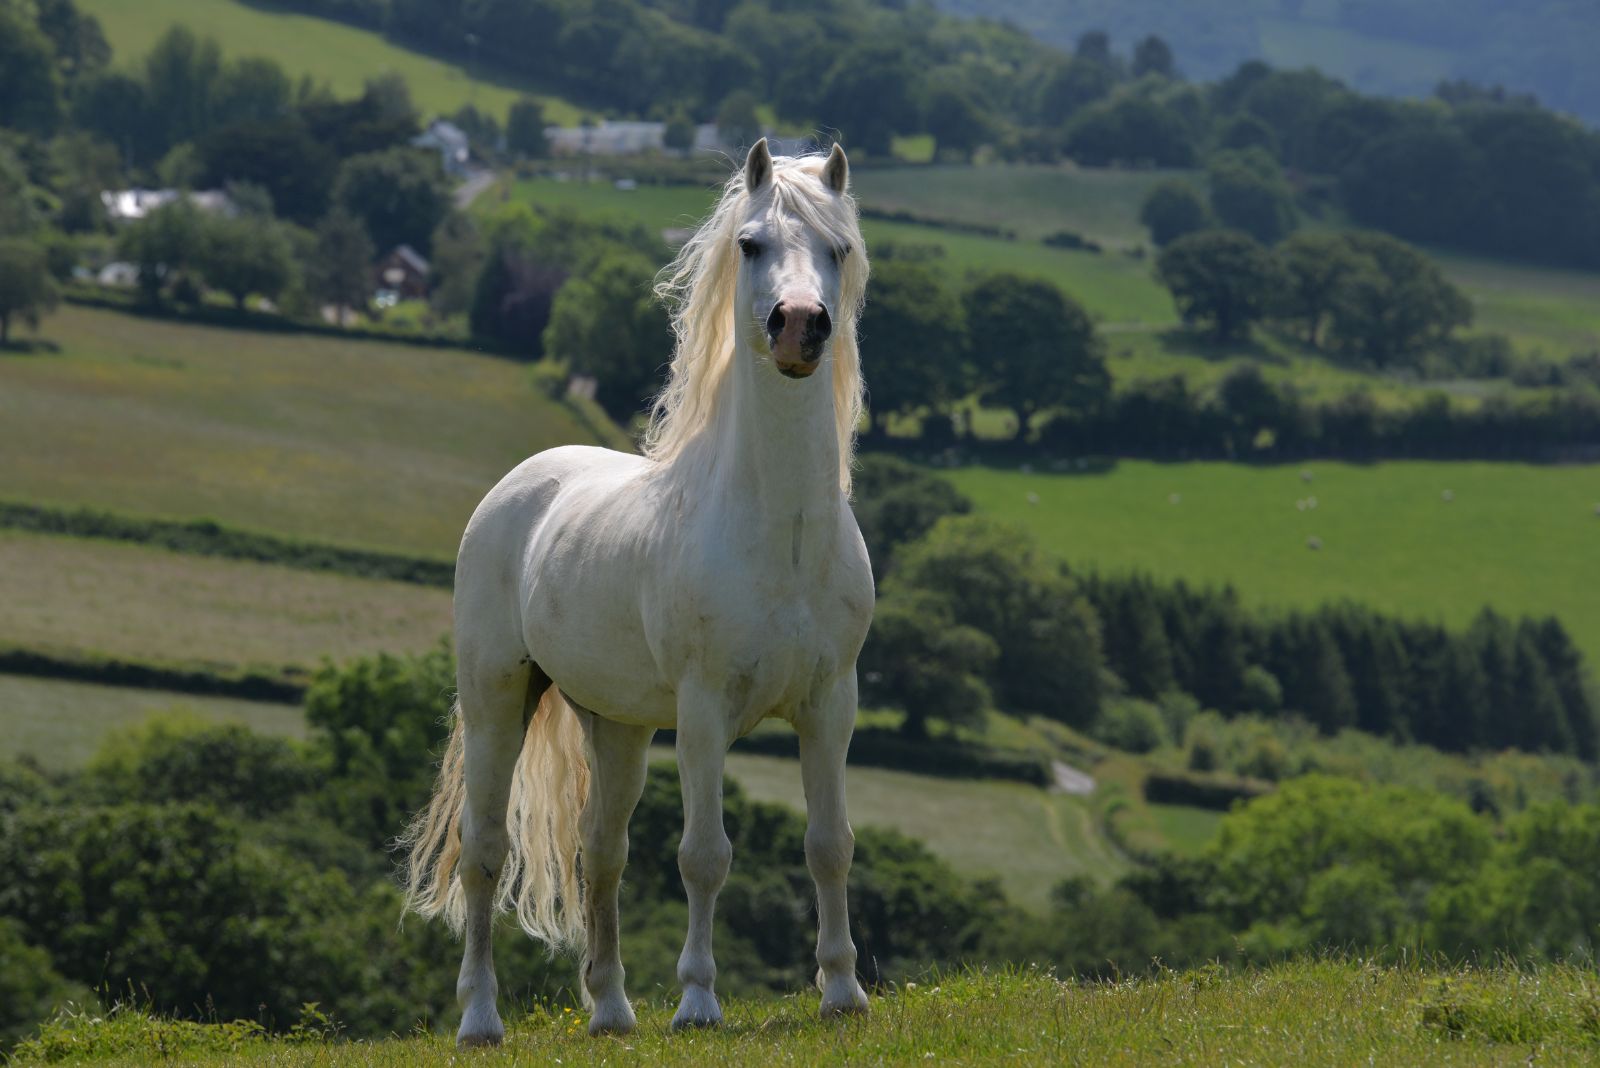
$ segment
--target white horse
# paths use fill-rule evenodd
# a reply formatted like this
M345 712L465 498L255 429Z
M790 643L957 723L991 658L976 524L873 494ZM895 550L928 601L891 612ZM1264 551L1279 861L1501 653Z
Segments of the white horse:
M496 908L513 909L526 932L553 945L587 936L582 978L592 1035L634 1028L619 951L617 893L628 850L627 826L645 782L648 747L657 728L675 728L685 817L679 865L689 904L688 932L676 972L684 990L672 1027L718 1024L711 917L732 858L720 804L724 758L730 744L768 716L788 720L797 731L808 821L804 850L818 893L818 978L823 1016L866 1011L847 919L846 882L854 841L845 810L844 766L857 708L856 660L870 622L874 594L867 553L847 501L854 434L863 403L855 329L868 275L844 152L836 145L828 157L773 158L763 139L656 286L672 310L677 346L642 456L573 445L525 460L486 496L466 528L458 558L454 602L459 694L453 729L433 800L409 830L408 905L425 916L442 915L466 940L456 995L463 1009L459 1045L490 1044L502 1039L490 933Z

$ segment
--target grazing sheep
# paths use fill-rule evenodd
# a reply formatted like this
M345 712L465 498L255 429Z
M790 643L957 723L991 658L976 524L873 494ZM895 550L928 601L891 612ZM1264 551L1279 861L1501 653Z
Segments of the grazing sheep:
M1313 550L1320 550L1322 547L1322 540L1318 537L1312 536L1307 539L1307 548Z

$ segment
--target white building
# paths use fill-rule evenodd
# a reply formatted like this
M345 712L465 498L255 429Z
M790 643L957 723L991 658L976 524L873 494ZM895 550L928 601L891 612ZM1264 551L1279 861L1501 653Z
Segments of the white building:
M550 126L544 131L552 155L563 156L591 155L620 156L665 151L666 123L646 121L607 121L591 126L564 127ZM695 126L691 153L728 151L713 122Z
M209 190L184 193L174 189L149 189L134 188L122 190L101 191L100 198L109 219L114 223L130 222L142 219L155 210L175 202L182 196L186 196L189 202L203 212L230 215L235 213L235 206L226 193L220 190Z
M466 133L453 123L442 119L435 119L424 132L409 142L413 146L439 152L445 172L454 177L464 177L470 169L470 142Z

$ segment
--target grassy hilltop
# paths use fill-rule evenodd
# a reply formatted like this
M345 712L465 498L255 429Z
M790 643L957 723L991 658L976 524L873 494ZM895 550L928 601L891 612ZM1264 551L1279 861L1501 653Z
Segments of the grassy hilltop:
M538 1009L510 1023L504 1047L461 1057L443 1035L346 1044L264 1039L247 1028L178 1024L132 1013L104 1020L62 1021L21 1050L16 1063L142 1065L158 1058L164 1063L395 1068L442 1063L598 1065L645 1062L660 1065L1027 1065L1408 1064L1600 1063L1600 995L1592 975L1569 968L1461 972L1312 961L1235 974L1205 970L1109 984L1064 983L1037 973L969 973L932 977L875 999L868 1019L828 1024L816 1021L814 993L766 1002L724 1000L726 1022L719 1031L669 1034L670 994L651 995L640 1008L640 1029L626 1038L589 1039L582 1014L569 1008Z
M534 92L535 88L486 69L466 70L460 65L399 47L375 32L328 20L238 0L82 0L79 8L99 19L121 65L128 66L139 62L171 25L185 24L201 36L214 37L228 56L255 55L275 59L291 77L305 76L330 86L338 96L358 96L366 80L391 72L404 76L416 104L426 114L449 114L468 103L501 117L518 97L531 94L542 101L548 121L574 125L585 113L560 98Z

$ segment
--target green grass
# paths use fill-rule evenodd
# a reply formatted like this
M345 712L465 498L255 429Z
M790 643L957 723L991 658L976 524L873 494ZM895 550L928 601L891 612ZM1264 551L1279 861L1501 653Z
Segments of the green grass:
M177 711L212 722L242 723L258 733L301 738L305 733L304 715L298 706L16 676L0 675L0 724L4 725L7 755L30 755L49 769L63 770L79 768L92 756L107 733L140 724L152 716Z
M1223 813L1191 806L1153 803L1147 805L1158 828L1173 851L1182 855L1192 855L1199 852L1215 835Z
M461 351L327 337L211 328L68 306L44 321L42 336L60 346L59 353L0 354L0 498L57 506L87 505L144 517L187 519L205 516L236 526L329 543L453 559L463 527L480 498L510 469L532 453L563 443L598 443L570 410L536 392L527 366Z
M1148 232L1137 220L1142 201L1155 184L1172 177L1204 180L1187 171L1126 171L1077 167L1071 164L1039 165L997 164L979 167L945 164L923 167L857 169L851 178L862 203L884 210L905 210L917 215L1001 227L1033 240L1064 229L1104 243L1128 246L1149 244Z
M313 668L325 657L336 661L381 651L416 652L429 648L451 629L451 594L443 589L154 549L131 544L0 531L0 601L9 607L0 617L0 645L64 654L103 654L117 659L226 669L254 666L275 669L291 666Z
M327 83L340 96L359 95L367 79L394 72L406 78L414 101L425 115L452 113L468 102L503 119L512 101L529 94L541 99L548 121L574 126L585 113L561 99L537 92L533 85L483 69L473 70L399 47L375 32L332 21L239 0L83 0L79 8L99 19L120 66L131 67L140 62L160 37L173 25L184 24L200 35L215 37L228 57L255 55L276 59L293 79L308 76L318 83Z
M1067 983L1036 972L967 972L934 976L874 998L869 1017L840 1023L817 1021L814 992L771 1001L724 1000L725 1024L717 1031L668 1032L672 1003L656 999L639 1004L639 1030L624 1038L589 1039L577 1011L541 1008L509 1019L506 1044L497 1050L458 1054L444 1035L344 1044L266 1039L243 1025L200 1027L128 1012L107 1018L85 1015L53 1025L42 1041L23 1049L18 1063L141 1065L151 1063L357 1066L371 1068L453 1063L597 1065L989 1065L1415 1065L1600 1064L1600 1000L1593 972L1571 967L1454 971L1310 960L1232 974L1216 968L1115 983Z
M1313 482L1302 482L1300 465L1261 467L1215 463L1165 464L1122 461L1105 474L1057 475L972 467L949 472L950 480L985 513L1025 526L1050 551L1075 566L1113 571L1144 570L1163 578L1233 583L1250 604L1290 608L1349 598L1390 614L1462 626L1487 603L1503 613L1559 616L1589 656L1600 656L1600 603L1589 580L1600 557L1600 466L1544 467L1512 464L1398 462L1369 465L1312 463ZM1295 503L1315 496L1318 506L1301 512ZM1321 538L1321 550L1308 549L1310 537Z
M852 765L846 773L851 822L855 827L877 826L896 830L919 839L966 878L999 877L1009 899L1033 910L1047 906L1051 888L1066 878L1085 874L1106 883L1127 869L1127 862L1102 837L1088 802L1017 783L949 779ZM804 798L797 760L731 753L725 770L751 797L804 811ZM671 751L659 748L653 759L671 760Z

